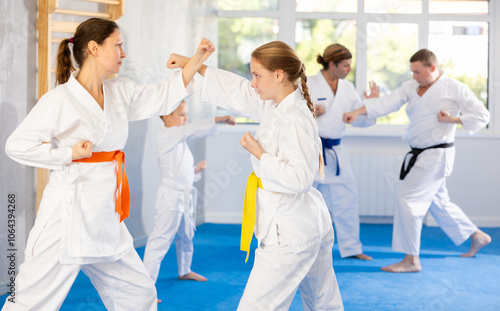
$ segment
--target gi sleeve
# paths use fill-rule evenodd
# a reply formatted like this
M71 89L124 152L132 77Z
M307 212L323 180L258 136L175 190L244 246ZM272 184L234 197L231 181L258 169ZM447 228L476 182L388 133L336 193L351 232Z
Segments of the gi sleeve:
M129 96L126 100L128 107L127 117L129 121L133 121L147 119L156 116L167 115L174 111L182 101L194 93L194 82L192 81L185 88L181 70L175 70L173 74L163 80L158 84L136 84L132 81L128 79L123 79L123 87L127 89L123 91Z
M399 110L409 99L408 92L411 83L406 82L399 88L393 91L388 95L377 98L364 99L364 104L367 110L367 119L374 119L388 114Z
M267 190L285 193L303 193L309 191L312 185L319 163L319 138L314 135L314 128L310 121L303 117L292 115L282 127L279 132L279 151L277 155L269 153L265 153L261 156L260 163L260 177L262 181L263 188Z
M260 122L264 109L265 101L261 100L257 92L251 87L250 82L246 79L228 71L210 67L207 67L201 93L201 101L210 103L237 113Z
M168 152L178 144L190 140L218 134L218 129L216 124L214 118L205 118L207 119L198 120L182 126L164 127L158 136L157 145L158 157L159 157Z
M56 147L51 143L53 138L57 136L58 130L58 118L60 118L60 110L57 105L51 100L50 96L43 96L17 128L14 131L7 140L5 148L6 154L14 160L22 164L37 167L53 170L61 170L63 166L72 162L72 148L60 148Z
M455 93L457 96L457 101L459 105L461 112L460 119L462 122L464 129L468 131L471 135L487 125L490 119L490 113L485 107L482 101L479 100L475 95L465 84L459 83L457 91Z
M358 109L364 106L359 95L356 91L352 84L348 84L350 85L349 90L350 94L349 98L351 99L351 109L354 110ZM352 126L359 127L367 127L375 124L376 122L376 118L369 119L367 115L361 115L357 117L355 121L351 123Z

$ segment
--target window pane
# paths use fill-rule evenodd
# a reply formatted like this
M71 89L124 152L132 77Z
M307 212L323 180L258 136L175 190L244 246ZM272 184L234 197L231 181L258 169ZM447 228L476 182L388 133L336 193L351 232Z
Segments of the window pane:
M489 8L489 1L487 0L430 0L429 5L429 13L454 14L488 14Z
M218 9L221 10L278 10L278 0L217 0Z
M381 96L387 94L396 89L405 81L412 79L410 72L409 61L410 57L418 50L418 25L414 24L398 23L367 23L367 81L375 81L380 87L380 92ZM384 117L378 119L377 123L386 124L408 124L408 119L403 108L401 110ZM370 89L367 84L366 89Z
M231 71L251 79L249 64L252 51L262 44L278 39L278 22L276 19L262 18L218 18L218 29L218 64L220 68Z
M296 11L299 12L357 12L357 1L349 0L296 0Z
M392 0L365 0L365 9L364 7L366 13L404 13L408 14L417 13L422 13L422 0L400 0L396 1Z
M278 32L279 30L277 19L262 18L218 18L218 64L219 68L230 71L245 77L251 81L250 65L251 52L259 46L270 41L278 40ZM228 111L222 110L218 110L216 115L223 115L228 114ZM244 123L250 121L245 118L237 118L237 122Z
M435 53L438 59L441 68L450 76L464 83L471 88L478 98L487 105L488 93L487 94L488 76L488 23L484 22L465 22L438 21L429 23L429 49Z
M356 24L355 20L349 20L337 21L326 19L320 19L316 20L298 20L296 24L296 50L298 55L306 66L306 76L316 75L322 66L316 62L318 54L322 54L325 48L329 45L335 43L340 43L350 50L353 55L353 61L351 65L353 69L346 78L351 81L354 81L356 46Z

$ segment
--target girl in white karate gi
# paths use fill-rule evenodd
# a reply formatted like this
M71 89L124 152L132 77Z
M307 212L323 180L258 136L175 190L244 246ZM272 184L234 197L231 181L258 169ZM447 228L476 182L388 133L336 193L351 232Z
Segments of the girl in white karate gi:
M213 45L206 39L199 45L196 54L185 67L157 85L140 85L124 78L104 80L107 76L118 73L124 57L122 36L116 22L94 18L81 23L72 38L63 40L58 51L56 80L60 85L43 96L29 114L8 139L5 152L13 159L23 164L51 169L50 180L44 192L35 223L28 237L25 261L19 268L19 273L16 277L16 303L6 302L2 310L59 310L80 269L89 277L108 310L157 310L155 287L134 248L132 238L122 220L128 216L126 182L122 149L127 141L128 121L148 118L157 115L168 114L176 108L180 102L193 91L185 89L201 65L214 50ZM81 69L73 73L71 54ZM111 155L111 159L97 159ZM83 160L92 162L73 162Z
M384 97L365 100L365 106L344 115L344 120L349 123L353 121L360 115L365 115L369 118L375 118L398 110L407 102L406 111L410 121L407 135L407 139L414 153L406 155L401 175L402 183L398 193L398 202L394 216L393 239L392 248L406 255L401 262L381 268L385 272L417 272L422 270L419 258L421 229L423 216L429 211L443 230L455 244L459 245L471 238L472 242L470 250L462 257L472 257L483 247L490 243L491 237L476 227L459 207L450 201L446 186L446 178L451 174L454 162L455 150L453 146L457 124L462 124L465 130L472 134L484 127L489 121L489 113L482 103L466 85L447 76L444 72L439 70L437 59L433 52L423 48L410 58L410 65L414 80L405 82L399 89ZM404 175L411 160L415 161L414 166Z
M217 123L236 124L233 116L225 116L203 119L187 124L188 106L184 100L172 113L161 117L165 126L160 132L157 139L157 146L158 160L162 175L161 182L157 192L155 207L155 225L146 245L143 262L152 280L156 283L161 263L172 242L176 236L176 248L179 280L187 280L206 281L206 278L192 271L191 266L193 254L193 241L195 226L196 190L193 186L193 182L201 179L201 173L206 167L206 162L202 161L194 167L194 158L186 142L190 140L217 134Z
M352 53L341 44L331 44L324 51L323 56L318 55L317 61L324 67L317 75L308 78L308 85L312 100L315 104L319 135L322 139L325 164L325 178L317 175L313 186L320 191L329 209L332 220L334 224L337 241L341 257L352 257L370 261L372 257L363 254L359 234L360 230L359 217L358 194L349 160L341 141L346 129L342 114L363 107L361 100L352 83L344 79L351 70ZM365 117L360 117L352 125L362 127L373 125L377 119L369 120ZM364 95L377 98L378 94L376 87L369 95Z
M287 310L299 288L305 310L344 310L332 263L333 230L327 207L320 193L312 187L314 177L320 166L321 146L314 117L313 104L310 98L306 82L305 67L292 49L284 42L274 41L261 46L253 52L250 65L253 78L251 83L246 79L226 71L202 66L200 73L205 75L201 100L219 105L260 122L254 139L248 131L243 136L240 144L252 154L251 160L254 172L261 182L262 188L257 189L256 204L255 233L260 245L255 252L255 261L238 310ZM300 77L302 86L297 86Z

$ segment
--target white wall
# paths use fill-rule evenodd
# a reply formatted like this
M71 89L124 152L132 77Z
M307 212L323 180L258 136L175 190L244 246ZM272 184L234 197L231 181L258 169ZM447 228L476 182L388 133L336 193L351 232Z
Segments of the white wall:
M0 290L0 294L10 291L6 284L11 275L8 269L13 267L17 268L24 260L24 251L26 238L34 220L34 208L35 196L33 168L19 165L6 156L4 149L6 139L35 103L36 99L36 30L35 26L36 8L36 1L1 1L0 6L0 43L0 95L0 234ZM15 218L9 218L14 221L8 226L8 194L15 194ZM15 230L14 241L8 239L8 229ZM15 260L13 265L7 255L14 253Z

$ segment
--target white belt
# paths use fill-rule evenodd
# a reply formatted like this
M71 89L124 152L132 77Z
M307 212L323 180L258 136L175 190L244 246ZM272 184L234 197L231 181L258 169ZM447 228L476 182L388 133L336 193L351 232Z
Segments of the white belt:
M193 219L196 223L196 216L197 194L197 189L190 185L185 185L172 179L162 178L161 185L170 189L181 192L185 195L183 197L184 209L183 213L184 217L185 229L186 236L190 237L191 229L196 232L196 227L195 223L191 224L190 217L190 211L192 207L193 213Z

